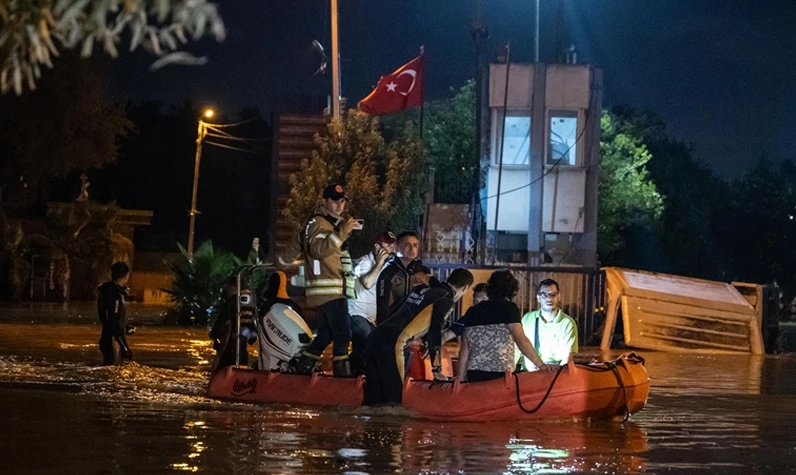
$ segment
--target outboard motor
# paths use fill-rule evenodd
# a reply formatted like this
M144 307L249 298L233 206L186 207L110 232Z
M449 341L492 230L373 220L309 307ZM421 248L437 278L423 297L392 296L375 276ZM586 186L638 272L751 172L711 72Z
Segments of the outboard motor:
M302 317L300 307L288 297L286 286L287 278L283 272L278 271L270 277L264 300L258 309L259 368L265 370L291 372L291 360L299 356L304 349L313 340L313 333Z
M264 370L283 371L289 371L290 360L300 355L303 350L312 340L312 332L302 317L291 307L283 303L274 303L266 313L260 317L259 351L259 368Z

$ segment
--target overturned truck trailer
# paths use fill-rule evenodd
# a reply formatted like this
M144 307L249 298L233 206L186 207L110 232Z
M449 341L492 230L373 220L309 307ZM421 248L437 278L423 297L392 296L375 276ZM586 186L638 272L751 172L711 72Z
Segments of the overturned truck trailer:
M625 346L632 348L666 351L717 353L725 352L761 354L765 352L761 335L761 313L758 306L754 305L731 284L672 275L609 267L605 268L608 298L606 309L606 321L601 344L601 349L609 349L618 320L621 314Z

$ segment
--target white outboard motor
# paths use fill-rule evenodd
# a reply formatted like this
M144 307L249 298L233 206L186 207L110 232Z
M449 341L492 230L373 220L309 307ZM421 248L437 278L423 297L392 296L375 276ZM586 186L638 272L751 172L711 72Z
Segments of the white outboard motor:
M266 314L259 317L259 368L263 370L282 371L288 371L290 360L300 355L306 346L312 341L313 333L301 316L289 306L282 303L274 303Z

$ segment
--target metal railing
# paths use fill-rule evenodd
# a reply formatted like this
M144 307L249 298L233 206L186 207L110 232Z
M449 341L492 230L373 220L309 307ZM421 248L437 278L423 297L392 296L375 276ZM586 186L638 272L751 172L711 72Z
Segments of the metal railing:
M536 308L535 286L544 279L554 279L559 283L560 289L562 310L577 322L579 333L579 345L592 345L600 339L598 333L603 320L606 295L605 288L605 272L598 268L566 266L561 267L543 266L538 267L524 266L486 266L439 263L429 263L428 266L434 276L444 281L453 269L464 267L472 271L476 276L476 282L485 281L495 269L508 268L519 281L520 287L518 294L514 300L523 314ZM461 305L458 305L451 319L455 320L461 317Z

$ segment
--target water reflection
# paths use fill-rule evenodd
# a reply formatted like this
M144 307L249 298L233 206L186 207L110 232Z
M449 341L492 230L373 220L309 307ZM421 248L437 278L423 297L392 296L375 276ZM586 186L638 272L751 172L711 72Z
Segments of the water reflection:
M11 472L53 473L56 467L68 467L75 473L157 473L183 471L214 473L383 473L394 472L497 473L690 473L697 470L714 473L784 473L796 470L796 439L791 428L796 424L796 359L792 356L696 356L644 352L653 385L647 407L626 423L559 421L555 422L437 423L413 419L403 410L358 410L334 411L285 406L260 406L224 403L203 398L208 378L205 362L212 351L204 342L202 331L151 327L137 332L137 363L122 367L98 367L91 363L100 359L94 345L98 328L90 325L64 325L59 328L0 324L0 406L4 411L4 436L0 451L0 465ZM43 436L48 440L47 457L29 448L40 446Z
M646 470L646 462L643 454L647 449L646 431L633 421L623 424L578 422L540 423L466 423L444 424L387 416L375 417L344 414L325 414L310 418L292 418L287 411L262 411L249 414L253 421L240 429L232 431L226 451L234 461L246 461L261 471L288 473L314 473L344 471L379 473L398 471L492 472L496 470L517 473L551 473L592 472L639 473ZM224 411L208 416L207 423L211 431L227 432L240 422L240 414Z

